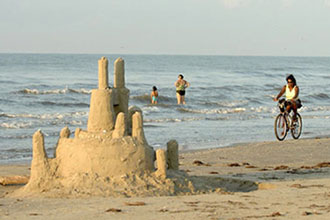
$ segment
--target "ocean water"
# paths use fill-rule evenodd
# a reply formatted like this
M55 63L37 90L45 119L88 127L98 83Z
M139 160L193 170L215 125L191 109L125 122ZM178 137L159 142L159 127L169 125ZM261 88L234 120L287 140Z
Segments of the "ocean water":
M113 61L120 56L125 60L126 86L130 91L130 104L142 108L144 116L145 134L149 144L156 148L163 148L169 140L174 139L178 141L181 150L199 149L221 147L244 142L276 140L273 129L274 118L278 113L278 109L272 97L278 94L285 81L286 74L291 73L296 77L303 106L299 111L303 118L303 129L302 138L330 135L330 57L282 57L194 56L148 55L66 54L0 54L0 163L27 162L32 158L32 134L40 128L45 135L45 143L48 156L52 157L60 130L67 125L72 132L78 127L86 130L89 109L90 93L92 89L97 87L98 59L105 55L109 60L109 84L113 83ZM186 105L177 105L174 83L181 72L192 86L186 90ZM150 93L153 85L159 89L159 105L150 105Z

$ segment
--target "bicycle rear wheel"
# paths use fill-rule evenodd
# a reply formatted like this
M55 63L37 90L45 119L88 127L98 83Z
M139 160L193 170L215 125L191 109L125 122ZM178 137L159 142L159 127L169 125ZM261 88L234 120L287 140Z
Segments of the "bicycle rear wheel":
M276 138L280 141L284 140L286 136L288 131L287 124L286 120L283 114L279 114L276 118L275 120L274 127L275 134Z
M298 139L300 136L302 132L302 119L299 113L296 114L297 119L294 123L292 120L291 129L291 134L294 139Z

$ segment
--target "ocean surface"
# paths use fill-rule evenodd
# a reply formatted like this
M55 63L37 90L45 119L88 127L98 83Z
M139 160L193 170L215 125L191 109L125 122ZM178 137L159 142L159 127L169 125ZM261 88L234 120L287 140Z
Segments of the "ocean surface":
M285 84L285 77L290 73L296 77L303 106L299 111L303 119L303 132L301 138L324 136L330 135L330 57L280 57L198 56L146 55L68 54L0 54L0 163L29 162L32 156L32 134L40 128L45 135L45 143L48 156L52 157L60 130L67 125L72 132L78 127L86 130L91 89L96 88L98 83L98 59L105 55L109 60L109 84L113 83L113 61L120 56L125 60L126 86L130 91L129 104L138 106L143 109L145 135L150 145L156 148L163 148L169 140L174 139L178 141L181 150L202 149L220 147L245 142L276 140L273 129L274 118L278 112L277 104L272 99ZM181 72L192 86L186 90L186 105L177 105L174 83ZM149 105L152 86L157 86L160 96L158 105ZM291 139L290 134L286 139Z

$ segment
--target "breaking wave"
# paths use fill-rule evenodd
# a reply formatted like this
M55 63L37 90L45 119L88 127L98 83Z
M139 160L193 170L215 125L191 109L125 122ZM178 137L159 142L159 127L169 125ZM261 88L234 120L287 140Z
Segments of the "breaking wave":
M26 128L31 127L33 123L31 122L12 122L8 123L4 122L6 123L1 123L0 126L1 128L14 129Z
M215 102L211 102L207 101L201 104L204 105L212 106L227 107L241 107L245 106L250 102L246 100L238 100L236 101L229 101Z
M150 95L148 94L143 94L145 95L133 96L129 97L133 100L134 100L145 103L150 103ZM164 103L168 102L172 102L176 103L176 98L164 96L159 96L158 99L159 103L166 102Z
M319 94L315 94L307 96L309 100L310 99L325 100L329 100L330 98L330 96L324 93L317 93Z
M0 136L0 139L28 139L32 138L32 135L16 135L12 136L8 135L9 136Z
M175 122L192 121L198 121L206 119L203 117L195 118L197 117L192 117L190 118L166 118L150 119L144 119L144 122L149 123L160 123L171 122Z
M13 118L24 118L41 119L62 119L66 117L71 117L78 118L83 117L88 115L88 113L86 112L71 112L67 113L62 113L44 114L16 114L4 113L0 113L0 117Z
M77 89L73 89L67 88L63 89L45 90L39 91L41 90L35 89L30 89L26 88L22 90L20 90L14 93L25 94L39 95L56 94L62 94L73 93L86 94L90 94L91 92L91 90L83 89L85 88Z
M176 109L180 112L187 113L207 114L226 114L237 113L241 113L246 111L246 108L235 108L229 109L231 108L223 109L200 109L202 110L197 109L181 108Z
M48 106L56 106L71 107L89 107L89 104L85 103L65 103L57 102L47 101L38 102L40 103L40 104Z

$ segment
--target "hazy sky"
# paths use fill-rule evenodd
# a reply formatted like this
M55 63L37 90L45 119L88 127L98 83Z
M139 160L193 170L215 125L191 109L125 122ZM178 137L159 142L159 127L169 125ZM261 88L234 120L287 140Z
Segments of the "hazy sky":
M152 54L198 54L221 55L270 55L293 56L330 56L330 0L0 0L0 53L13 52L54 53L89 53Z

